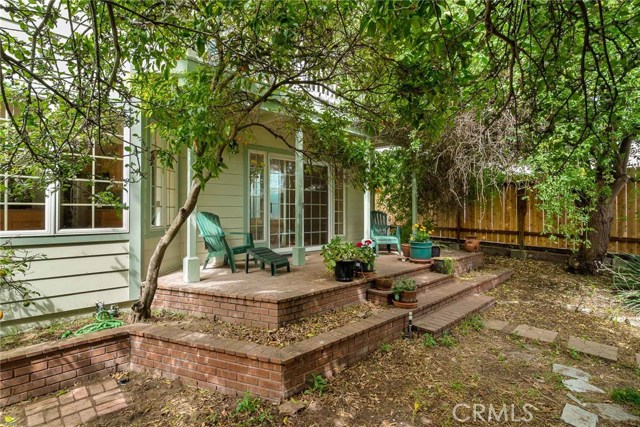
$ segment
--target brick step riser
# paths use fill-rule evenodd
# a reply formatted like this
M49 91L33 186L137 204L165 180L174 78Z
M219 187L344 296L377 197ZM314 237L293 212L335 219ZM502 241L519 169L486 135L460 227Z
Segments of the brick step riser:
M382 305L391 305L393 296L392 292L373 288L367 290L367 300L375 304ZM444 285L453 281L453 275L446 275L441 278L424 282L417 283L418 293L434 289L440 286Z
M154 309L165 309L189 314L200 315L231 323L238 323L268 329L273 329L283 325L316 314L320 314L338 308L365 301L367 297L367 290L373 287L374 277L367 280L348 283L340 287L288 300L262 300L218 293L177 290L170 287L159 286L153 305ZM393 278L405 275L419 275L429 270L425 267L417 266L413 269L403 273L395 273L384 276Z
M457 292L448 296L447 297L432 304L427 305L413 311L414 318L419 318L447 305L467 296L480 293L485 292L494 288L501 283L507 280L511 277L512 273L504 273L494 278L480 282L475 285Z
M463 322L467 319L474 315L482 312L492 308L495 304L495 300L493 300L477 308L466 313L462 316L457 318L453 321L443 327L436 330L428 330L415 326L416 332L421 333L428 333L434 337L434 338L438 338L442 336L446 333L450 331L455 327Z

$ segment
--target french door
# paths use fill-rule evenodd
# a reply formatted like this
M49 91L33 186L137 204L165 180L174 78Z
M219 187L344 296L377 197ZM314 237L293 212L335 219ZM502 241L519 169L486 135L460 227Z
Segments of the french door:
M272 154L257 152L250 152L249 207L249 229L256 241L263 241L273 250L291 248L295 243L295 162L293 158ZM306 165L304 171L303 197L304 203L303 228L303 243L305 247L318 247L328 242L329 238L333 233L334 213L334 204L333 177L327 165ZM342 199L342 188L337 193L341 199L336 224L343 224Z

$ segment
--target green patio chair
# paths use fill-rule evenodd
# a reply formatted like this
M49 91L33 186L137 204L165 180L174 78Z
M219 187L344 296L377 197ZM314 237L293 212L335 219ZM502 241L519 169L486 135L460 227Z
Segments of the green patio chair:
M222 228L220 221L219 216L209 212L198 212L196 216L196 221L208 253L203 266L203 271L212 257L224 255L224 265L229 264L233 273L235 273L236 269L234 257L237 254L241 254L246 253L247 249L254 247L253 240L251 233L237 232L231 232L225 233ZM241 246L230 247L226 240L226 235L245 235L245 244Z
M388 225L388 217L386 213L378 211L371 211L370 216L370 232L371 238L375 243L376 256L379 256L379 249L380 245L386 244L388 252L390 253L392 244L396 245L398 253L399 255L401 250L400 241L400 227ZM395 234L390 233L390 228L395 228Z

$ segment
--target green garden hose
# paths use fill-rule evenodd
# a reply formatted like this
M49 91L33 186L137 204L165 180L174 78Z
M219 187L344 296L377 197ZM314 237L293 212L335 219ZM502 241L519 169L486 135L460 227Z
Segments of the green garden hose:
M125 324L123 321L116 319L107 311L100 310L96 315L96 321L81 328L75 332L69 330L64 333L60 338L65 338L72 335L74 336L78 336L92 332L119 327Z

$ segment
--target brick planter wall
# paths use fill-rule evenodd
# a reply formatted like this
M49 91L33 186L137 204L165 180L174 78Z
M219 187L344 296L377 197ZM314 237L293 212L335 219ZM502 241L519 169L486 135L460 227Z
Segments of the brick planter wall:
M281 400L303 390L309 377L315 374L331 376L378 349L381 343L391 341L401 336L407 312L390 309L353 324L344 326L282 349L172 328L141 324L93 333L56 343L47 343L5 352L0 355L2 386L2 406L60 390L75 384L122 369L144 371L166 378L180 378L184 383L238 396L246 391L270 400Z
M95 377L103 376L118 369L127 368L130 354L129 333L126 327L111 330L95 332L84 336L54 342L44 343L0 353L0 407L60 390L79 382L86 381Z
M241 394L246 390L268 399L277 400L282 397L282 371L280 349L234 340L216 337L199 333L188 333L174 328L152 327L131 332L131 369L137 371L147 371L159 376L173 379L178 377L185 383L229 394Z
M358 281L328 290L323 290L295 297L282 299L238 296L220 294L205 289L193 290L187 285L183 288L175 286L168 288L159 287L152 307L204 315L224 321L271 329L276 328L284 324L307 316L324 312L336 308L366 300L366 292L371 286L371 282Z
M276 299L245 297L227 295L204 289L193 290L186 285L182 287L173 286L169 288L158 287L153 304L153 308L162 308L202 315L228 322L245 324L251 326L266 328L278 328L278 305Z
M310 376L317 374L331 376L380 348L381 343L389 342L401 336L409 310L391 308L375 313L369 317L283 348L277 348L187 331L171 327L146 324L137 324L50 343L45 343L0 353L0 407L56 391L84 381L122 369L145 371L168 378L179 378L186 383L230 394L240 394L246 391L270 400L279 400L287 398L304 389ZM419 297L418 307L413 310L414 318L442 306L453 299L490 288L507 279L511 272L502 272L489 277L468 281L454 293L445 293L442 287L435 287L427 299Z

